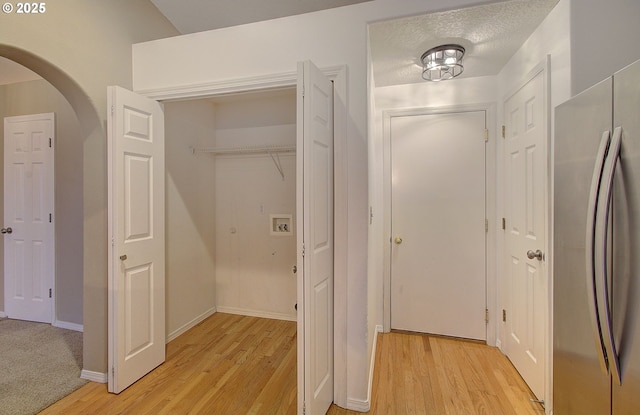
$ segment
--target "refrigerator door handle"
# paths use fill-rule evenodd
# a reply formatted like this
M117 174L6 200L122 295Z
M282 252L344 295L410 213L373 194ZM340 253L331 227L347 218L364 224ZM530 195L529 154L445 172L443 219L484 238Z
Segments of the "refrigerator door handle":
M622 127L615 127L603 169L600 193L596 210L596 264L596 272L597 278L602 286L601 293L601 299L598 303L601 326L605 329L603 339L606 352L608 357L609 367L612 377L617 383L621 384L620 362L614 339L609 290L609 267L607 261L610 211L612 196L613 182L616 166L620 155Z
M600 191L603 168L610 142L610 135L609 131L605 131L602 136L595 163L590 189L588 204L586 234L586 253L585 257L586 263L586 278L589 309L594 338L602 371L605 375L609 373L608 364L600 320L598 302L598 296L596 292L595 250L596 228L596 210L598 203Z

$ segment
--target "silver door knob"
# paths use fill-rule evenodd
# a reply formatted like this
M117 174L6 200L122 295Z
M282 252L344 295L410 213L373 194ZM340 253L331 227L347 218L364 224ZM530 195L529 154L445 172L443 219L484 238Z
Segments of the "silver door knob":
M542 251L538 249L534 252L535 251L529 250L527 253L527 257L530 259L538 259L540 262L543 258L543 254Z
M401 237L395 237L394 240L395 243L399 245L399 244L403 243L401 242L403 241Z
M13 231L11 227L7 227L9 228L2 228L0 231L3 234L12 234Z

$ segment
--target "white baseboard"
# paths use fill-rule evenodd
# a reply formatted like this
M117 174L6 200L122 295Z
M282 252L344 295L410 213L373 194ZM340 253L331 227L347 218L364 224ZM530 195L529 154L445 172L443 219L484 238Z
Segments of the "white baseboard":
M280 313L267 312L258 310L254 310L238 308L234 307L218 306L216 311L223 313L233 314L272 319L290 321L297 321L297 317L294 313L293 315Z
M107 373L96 372L92 371L84 370L84 368L81 372L81 374L80 378L83 379L98 383L107 383L108 381L108 377Z
M5 312L1 311L0 312L0 318L6 318L7 316Z
M185 324L168 335L166 339L166 344L183 334L190 329L194 327L201 322L212 315L217 311L216 307L213 307Z
M502 347L502 343L500 339L497 339L496 342L496 346L499 350L503 351Z
M351 398L347 398L347 409L360 412L369 412L371 406L372 392L373 381L375 366L375 359L376 355L378 334L383 332L383 325L376 325L374 331L373 343L370 361L368 385L368 395L366 400L357 399Z
M352 411L363 412L369 412L370 408L370 401L365 401L357 399L349 398L347 398L347 408L345 408Z
M57 320L53 320L52 326L60 328L65 329L81 332L83 332L83 325L81 324L66 322Z

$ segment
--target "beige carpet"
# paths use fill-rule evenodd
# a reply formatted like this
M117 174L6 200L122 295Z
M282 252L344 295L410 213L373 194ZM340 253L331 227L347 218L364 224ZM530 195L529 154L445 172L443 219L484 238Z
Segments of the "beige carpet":
M35 414L86 383L80 376L82 364L82 333L58 328L45 324L6 319L0 319L0 415L26 415Z

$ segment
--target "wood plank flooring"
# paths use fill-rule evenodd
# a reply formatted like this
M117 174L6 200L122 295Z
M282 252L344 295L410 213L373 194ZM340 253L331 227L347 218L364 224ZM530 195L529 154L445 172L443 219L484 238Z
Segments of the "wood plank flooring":
M80 414L103 415L126 414L138 415L189 414L295 414L297 405L296 370L296 323L217 313L167 345L167 358L164 364L118 395L109 394L105 384L90 383L40 413L44 415L76 415Z
M544 415L544 409L539 405L530 401L534 396L513 366L498 349L479 342L461 340L444 337L396 331L378 335L375 369L372 390L371 415L396 414L427 414L460 415L467 414ZM331 405L328 415L355 415L359 413Z
M104 415L127 414L137 415L186 414L226 415L241 414L295 414L297 394L296 379L296 323L217 313L167 345L167 362L118 395L109 394L105 384L90 383L40 413L44 415ZM371 411L371 415L406 414L543 414L543 409L529 401L533 396L505 356L497 349L478 343L424 335L393 332L379 335L378 339ZM355 415L359 413L331 405L328 415Z

